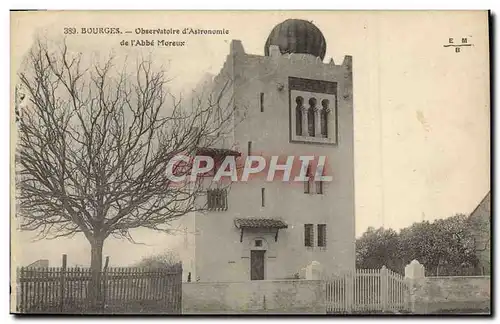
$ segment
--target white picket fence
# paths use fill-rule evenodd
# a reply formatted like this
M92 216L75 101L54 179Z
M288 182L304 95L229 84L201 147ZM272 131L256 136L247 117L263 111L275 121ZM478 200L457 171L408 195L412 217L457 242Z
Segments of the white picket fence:
M350 272L334 275L326 280L326 313L370 312L376 312L403 311L409 309L409 305L405 300L408 288L403 276L388 269L385 266L380 269L358 269L354 272Z

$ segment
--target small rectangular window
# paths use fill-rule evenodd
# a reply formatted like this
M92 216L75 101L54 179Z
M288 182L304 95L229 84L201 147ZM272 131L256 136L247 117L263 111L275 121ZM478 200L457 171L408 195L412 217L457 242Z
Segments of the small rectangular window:
M264 93L260 93L260 111L263 112L264 112Z
M255 247L262 247L262 240L255 240Z
M207 209L213 211L224 211L228 209L227 190L225 189L211 189L207 190Z
M249 141L248 142L247 146L248 144L247 151L247 156L251 156L252 147L252 143L253 142Z
M311 247L313 246L314 230L313 224L305 224L304 227L304 243L306 247Z
M265 188L261 188L261 203L262 207L265 207Z
M306 172L306 177L310 178L308 180L304 180L304 193L309 194L311 190L310 191L311 174L310 166L308 166Z
M317 225L318 237L318 242L317 243L318 247L326 247L326 224L319 224Z
M323 194L323 181L317 181L316 184L316 193L319 194Z

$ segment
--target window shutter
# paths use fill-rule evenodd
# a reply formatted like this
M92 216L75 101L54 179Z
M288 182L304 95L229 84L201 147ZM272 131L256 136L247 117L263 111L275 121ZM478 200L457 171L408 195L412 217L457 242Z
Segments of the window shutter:
M317 225L318 229L318 243L317 243L319 247L326 247L326 224L319 224Z
M314 230L313 224L305 224L304 227L304 237L305 241L304 243L306 247L311 247L313 246Z
M222 189L218 189L217 192L217 209L220 210L221 210L223 206L222 205Z
M228 193L226 189L224 189L223 192L224 204L223 208L224 210L228 210Z
M212 202L212 192L211 190L207 190L207 206L210 211L213 207Z
M308 166L306 172L306 177L309 177L309 179L304 181L304 193L309 194L311 190L310 186L311 180L311 173L310 166Z
M321 181L317 181L316 184L316 193L319 194L323 194L323 182Z

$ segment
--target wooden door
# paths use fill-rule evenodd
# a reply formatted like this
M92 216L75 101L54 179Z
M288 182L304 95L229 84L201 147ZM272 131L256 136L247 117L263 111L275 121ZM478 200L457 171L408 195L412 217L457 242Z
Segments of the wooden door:
M251 253L251 280L264 280L264 269L265 251L261 250L252 250Z

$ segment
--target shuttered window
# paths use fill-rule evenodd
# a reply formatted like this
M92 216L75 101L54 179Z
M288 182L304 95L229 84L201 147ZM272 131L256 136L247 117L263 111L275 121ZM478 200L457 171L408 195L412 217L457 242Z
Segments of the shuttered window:
M217 211L224 211L228 209L227 189L211 189L207 191L207 206L208 210Z
M311 247L313 246L314 238L314 228L313 224L305 224L304 227L304 239L305 239L304 243L306 247Z

